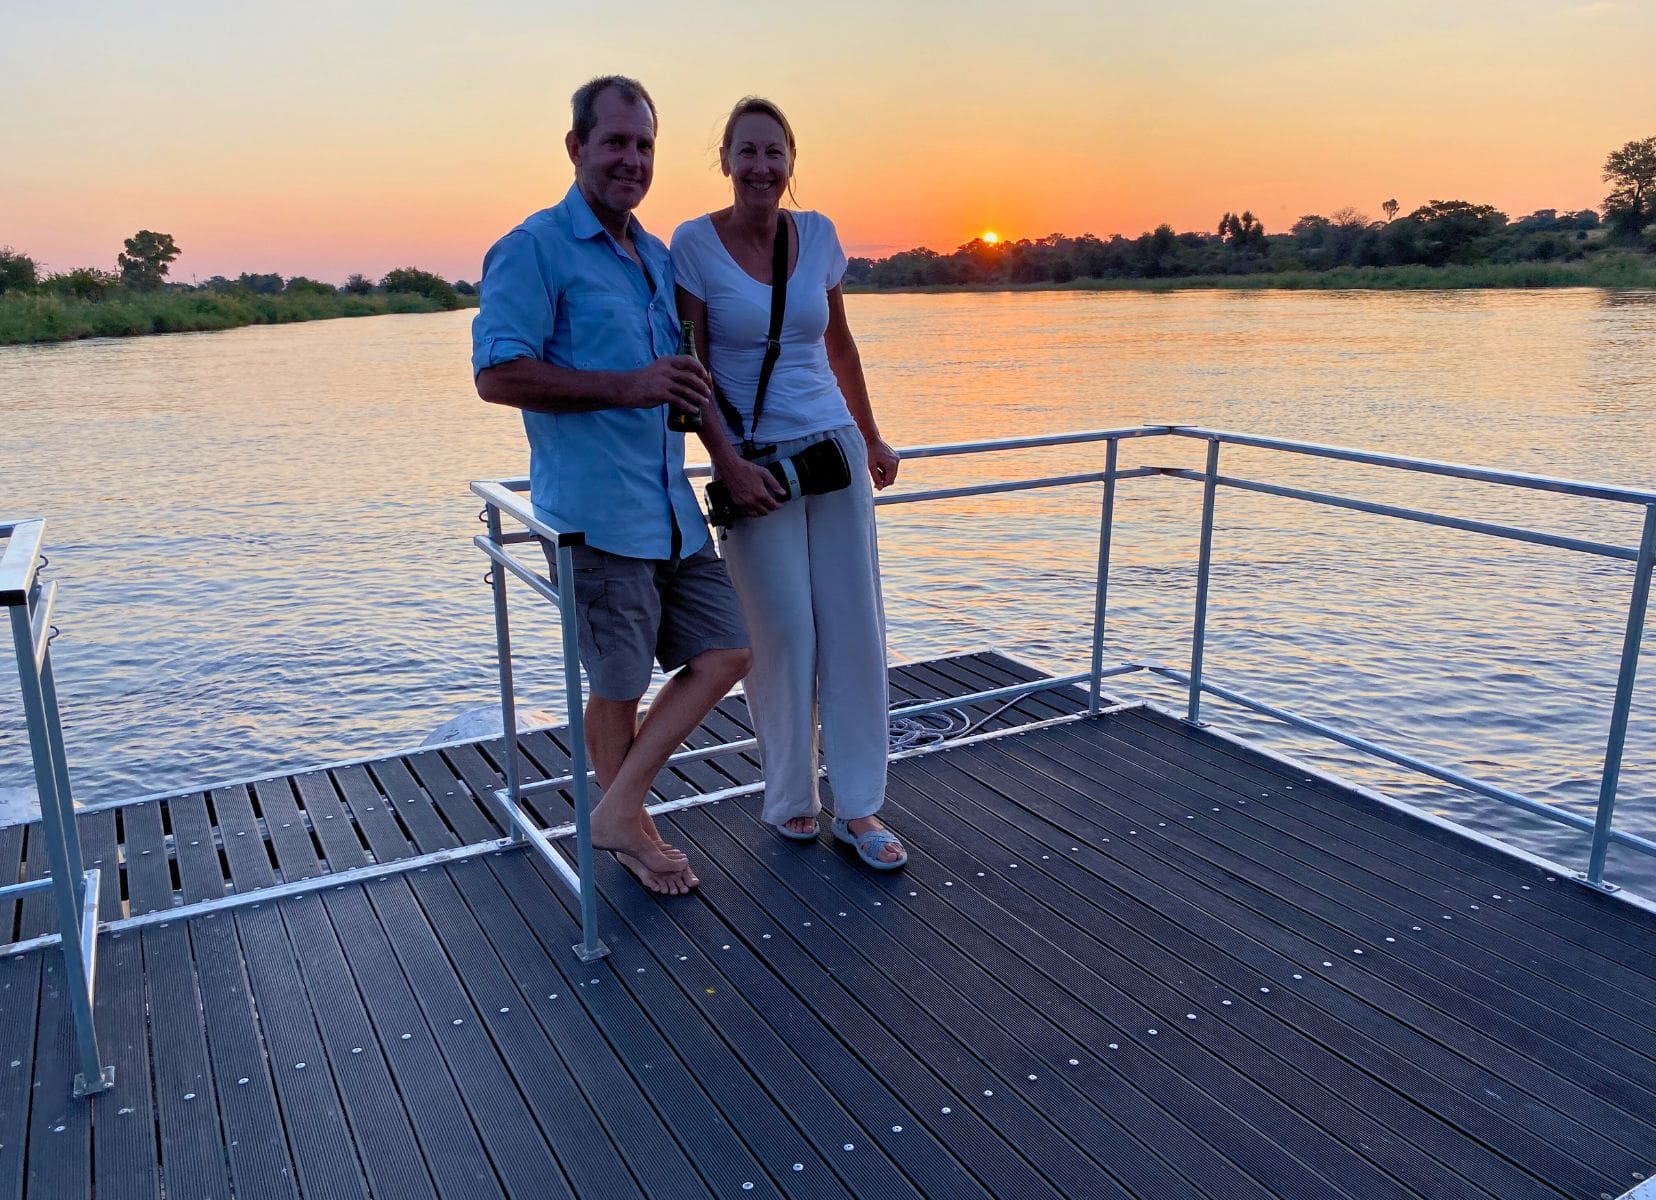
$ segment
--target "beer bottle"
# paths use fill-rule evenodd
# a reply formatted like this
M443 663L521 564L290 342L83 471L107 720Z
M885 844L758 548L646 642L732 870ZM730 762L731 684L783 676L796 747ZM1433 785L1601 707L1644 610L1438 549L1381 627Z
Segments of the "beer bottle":
M667 417L667 425L670 430L688 433L695 433L701 430L703 423L701 413L687 413L676 407L670 407ZM677 354L696 358L694 321L689 320L681 320L681 336Z

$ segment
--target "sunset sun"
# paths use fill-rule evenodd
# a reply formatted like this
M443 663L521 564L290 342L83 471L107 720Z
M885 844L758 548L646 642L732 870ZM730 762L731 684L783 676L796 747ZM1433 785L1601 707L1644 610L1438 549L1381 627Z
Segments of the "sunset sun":
M992 245L997 244L1000 240L1000 236L993 229L985 232L981 235L981 239L985 244Z

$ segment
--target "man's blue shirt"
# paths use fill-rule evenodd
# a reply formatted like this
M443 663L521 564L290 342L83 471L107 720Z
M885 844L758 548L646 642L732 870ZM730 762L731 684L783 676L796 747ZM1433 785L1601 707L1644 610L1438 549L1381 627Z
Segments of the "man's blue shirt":
M677 350L680 333L669 249L631 218L631 235L644 269L604 230L575 185L560 203L531 216L497 242L486 255L480 286L481 306L473 324L473 373L522 357L532 357L558 367L599 371L632 371ZM706 525L683 470L683 435L667 430L667 406L642 409L618 408L578 413L522 413L531 449L531 500L555 528L584 531L588 543L604 551L635 558L666 559L672 555L675 523L680 534L679 552L686 557L707 542Z

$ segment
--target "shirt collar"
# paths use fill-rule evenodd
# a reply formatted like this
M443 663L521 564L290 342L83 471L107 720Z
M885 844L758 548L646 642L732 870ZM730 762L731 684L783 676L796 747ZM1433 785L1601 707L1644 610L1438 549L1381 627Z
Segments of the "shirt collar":
M571 233L579 239L591 239L608 233L591 209L577 183L572 183L564 202L570 211ZM641 236L645 232L634 214L629 213L628 220L629 231L636 244L641 242Z

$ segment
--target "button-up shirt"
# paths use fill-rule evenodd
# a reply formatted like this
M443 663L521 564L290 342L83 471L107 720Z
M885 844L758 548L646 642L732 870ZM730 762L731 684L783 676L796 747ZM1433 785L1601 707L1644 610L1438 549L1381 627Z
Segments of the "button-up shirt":
M486 255L480 287L481 305L473 324L473 373L522 357L532 357L558 367L598 371L632 371L676 350L680 334L668 248L630 217L630 231L642 268L598 221L576 185L561 203L532 215L495 244ZM707 528L683 469L683 435L667 429L667 406L566 413L522 412L531 451L531 501L547 522L561 530L585 532L587 543L610 553L638 558L668 559L675 548L686 557L707 542Z

